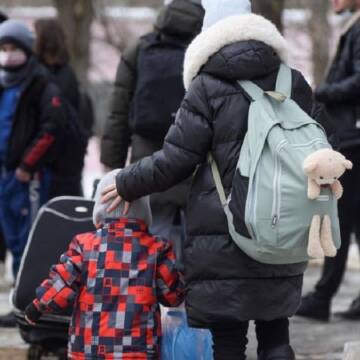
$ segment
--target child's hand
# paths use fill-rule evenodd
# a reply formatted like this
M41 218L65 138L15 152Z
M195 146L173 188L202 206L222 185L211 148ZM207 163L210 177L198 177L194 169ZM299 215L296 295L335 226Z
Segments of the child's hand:
M31 178L31 174L28 172L20 168L17 168L15 174L17 180L21 182L26 183L30 182Z
M28 305L25 310L25 319L29 325L36 325L36 323L40 318L42 314L41 313L38 308L33 304L35 303L32 303Z

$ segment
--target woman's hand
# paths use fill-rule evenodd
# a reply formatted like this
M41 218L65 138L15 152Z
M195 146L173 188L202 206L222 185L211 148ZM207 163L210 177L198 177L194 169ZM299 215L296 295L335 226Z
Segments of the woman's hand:
M106 187L102 193L101 202L102 203L104 204L109 202L112 201L111 205L107 208L107 212L110 213L116 209L121 203L124 200L118 195L116 187L116 183L115 183L111 185L107 187ZM126 202L125 201L123 215L127 215L130 207L130 203Z

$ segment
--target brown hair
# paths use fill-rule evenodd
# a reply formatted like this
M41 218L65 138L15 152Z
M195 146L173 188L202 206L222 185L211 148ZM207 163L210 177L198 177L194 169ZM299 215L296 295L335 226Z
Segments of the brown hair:
M41 62L50 65L62 65L66 64L69 60L69 55L66 42L66 37L63 29L60 22L56 19L52 18L45 18L36 20L35 24L36 40L36 52Z

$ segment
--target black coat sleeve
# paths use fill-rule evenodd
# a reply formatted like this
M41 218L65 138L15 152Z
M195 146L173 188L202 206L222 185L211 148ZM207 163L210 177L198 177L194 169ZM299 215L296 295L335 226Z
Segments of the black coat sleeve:
M329 117L327 113L324 105L317 102L313 100L313 92L310 86L301 73L295 70L293 73L294 84L292 97L306 113L310 115L314 119L322 125L325 131L329 141L331 145L335 148L337 148L339 144L338 137L336 132L336 128L331 117Z
M131 132L129 126L129 115L131 103L136 85L136 74L138 50L140 46L140 42L124 50L123 54L119 65L117 71L116 79L110 103L110 114L105 124L101 144L101 162L106 166L112 168L121 168L125 166L129 147L131 142Z
M332 83L326 83L320 86L316 91L315 95L317 100L323 103L328 104L342 103L353 102L358 100L360 96L360 22L354 26L354 28L351 33L352 49L351 58L352 56L352 75L340 81Z
M128 167L119 173L116 180L118 192L121 197L128 201L132 201L138 198L151 193L164 191L184 180L193 174L198 164L203 163L206 159L211 147L213 133L210 121L211 115L201 75L193 81L193 82L178 112L175 123L170 129L165 139L163 149L146 158Z
M20 167L24 170L33 173L39 169L48 159L52 158L55 146L63 137L66 124L66 107L61 96L60 91L56 85L52 83L48 83L43 91L38 104L39 128L32 142L25 152Z

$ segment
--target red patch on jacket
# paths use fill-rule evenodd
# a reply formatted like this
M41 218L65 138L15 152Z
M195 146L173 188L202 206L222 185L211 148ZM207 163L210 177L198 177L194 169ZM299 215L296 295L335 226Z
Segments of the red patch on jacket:
M57 96L55 96L53 97L51 102L53 107L60 107L61 105L61 101L59 97Z

